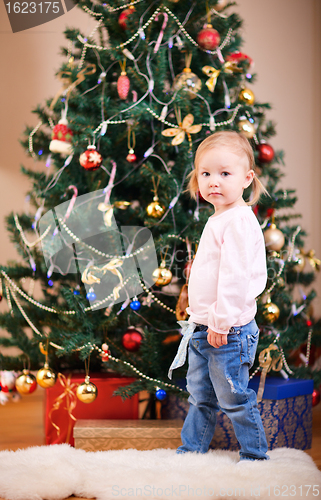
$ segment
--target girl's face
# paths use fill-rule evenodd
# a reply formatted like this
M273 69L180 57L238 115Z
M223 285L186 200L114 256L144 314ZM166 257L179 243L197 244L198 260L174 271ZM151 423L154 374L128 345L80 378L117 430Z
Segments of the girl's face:
M197 177L200 192L203 198L214 206L216 215L238 205L247 205L242 197L244 189L250 185L254 176L254 171L249 169L249 162L245 153L241 155L236 154L230 150L227 146L218 146L204 152L199 159Z

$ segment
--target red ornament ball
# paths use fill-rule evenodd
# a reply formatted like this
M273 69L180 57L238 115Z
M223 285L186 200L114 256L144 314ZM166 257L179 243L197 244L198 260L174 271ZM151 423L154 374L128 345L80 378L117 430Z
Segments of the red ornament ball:
M101 166L103 159L100 153L97 151L95 146L88 146L88 148L85 152L80 155L79 159L80 165L84 168L89 171L93 171L97 169Z
M137 157L133 150L130 150L127 156L126 155L126 160L130 163L134 163L137 159Z
M138 351L141 345L142 340L142 336L140 332L133 327L130 327L124 334L122 338L122 344L124 348L130 352L134 352Z
M199 33L197 37L197 41L200 46L204 49L207 50L213 50L219 45L220 41L220 36L218 32L213 28L211 24L208 24L204 26L204 27Z
M123 11L121 13L119 17L118 22L119 26L124 30L128 29L127 28L127 26L126 22L128 18L129 14L130 16L134 10L134 8L132 7L127 9L126 9Z
M275 154L273 149L269 144L265 143L260 143L262 144L257 145L256 149L258 150L258 161L261 163L271 163L274 158Z
M314 389L312 395L312 405L313 407L319 404L320 402L320 390L316 389Z

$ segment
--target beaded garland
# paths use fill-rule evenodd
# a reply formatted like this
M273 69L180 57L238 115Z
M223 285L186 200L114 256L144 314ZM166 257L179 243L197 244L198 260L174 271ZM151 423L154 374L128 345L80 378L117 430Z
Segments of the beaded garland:
M33 158L36 159L37 157L38 156L34 153L33 146L33 135L38 131L41 126L43 122L41 120L32 131L29 135L29 151Z
M14 214L14 218L16 226L19 232L24 243L28 248L32 248L42 241L48 234L51 228L51 226L48 226L47 228L41 236L42 237L37 238L34 242L30 243L26 238L24 234L18 218L17 214Z
M92 246L87 244L84 242L73 233L72 232L61 218L58 219L60 223L63 228L72 239L78 243L86 247L98 255L101 256L113 259L117 258L118 259L128 259L133 257L150 248L150 245L147 245L138 249L134 252L130 254L126 255L117 256L104 253L104 252L98 250Z
M308 367L310 358L311 347L311 343L312 339L313 330L312 328L309 330L307 344L306 358L305 363L305 367Z
M79 71L82 67L84 62L87 49L87 44L85 44L82 53L79 63L78 67ZM89 37L91 38L102 24L104 20L100 19L97 24L93 30L90 34Z
M76 311L70 310L58 310L51 307L46 306L37 301L24 292L21 288L16 285L12 279L8 276L4 270L1 270L2 275L8 282L10 286L10 291L16 302L19 301L18 300L13 290L18 293L26 300L30 303L39 308L48 312L56 314L72 315L76 314ZM149 294L160 306L172 313L175 314L175 311L161 302L158 298L153 295L143 282L140 283L145 292ZM110 301L113 297L113 293L112 293L100 301L98 301L84 309L85 313L93 310L106 302ZM6 288L7 294L8 299L7 300L11 311L13 306L11 306L9 289ZM132 279L137 276L132 276L124 280L123 287ZM5 280L5 286L8 286Z
M110 13L125 9L129 7L142 2L146 0L133 0L129 3L124 5L122 5L119 7L112 7L108 4L104 4L104 6Z
M237 114L241 107L241 106L242 105L238 104L233 111L233 113L232 117L228 120L219 122L215 122L215 126L219 127L228 125L232 123L233 123ZM151 107L147 107L146 110L155 118L166 125L172 128L179 128L178 124L173 124L169 122L164 119L150 108ZM199 125L210 127L212 123L208 122L204 122L206 123L202 123ZM224 109L224 111L231 111L233 110L228 110Z
M138 375L142 378L149 381L154 382L160 385L178 390L180 392L185 392L184 390L179 387L172 384L155 379L148 376L143 373L135 367L129 363L123 360L121 360L110 355L109 354L109 359L118 363L121 363L129 367ZM104 351L94 344L88 344L88 346L90 346L94 349L96 349L99 353L104 354Z

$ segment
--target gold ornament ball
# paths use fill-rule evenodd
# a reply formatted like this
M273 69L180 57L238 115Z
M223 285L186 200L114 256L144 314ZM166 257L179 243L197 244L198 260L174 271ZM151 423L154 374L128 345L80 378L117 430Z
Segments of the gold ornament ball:
M152 275L152 278L156 285L157 286L163 286L167 285L171 282L172 278L172 272L164 267L161 266L154 271Z
M279 230L274 223L272 223L269 229L267 229L264 233L265 244L267 249L270 250L280 251L284 245L285 241L284 235L283 235L282 231Z
M227 5L228 1L229 0L217 0L217 2L214 6L214 8L216 11L220 11Z
M36 390L37 386L37 384L35 376L29 372L29 370L24 369L22 373L18 376L15 382L15 385L18 392L22 395L26 395L30 394Z
M268 323L273 323L279 318L280 312L278 306L270 301L268 301L264 306L264 316Z
M41 388L49 388L54 386L56 382L56 373L51 369L47 363L46 362L43 368L42 368L37 372L36 379Z
M153 203L152 201L147 207L146 210L148 215L155 218L160 218L163 214L165 210L165 207L160 204L157 196L156 195L153 199Z
M188 92L188 97L191 99L197 98L196 93L202 88L202 83L199 77L195 74L191 72L190 68L185 68L182 73L176 76L173 83L173 89L178 90L183 89Z
M247 88L243 88L239 94L239 99L249 105L251 105L254 103L255 99L254 93L249 89Z
M96 386L92 383L89 381L89 377L86 377L85 382L81 384L78 385L76 392L77 398L82 402L88 404L93 402L96 398L98 394L98 390Z
M241 134L243 134L246 138L250 139L253 138L253 137L255 133L255 128L253 124L248 120L247 119L243 119L238 122L238 128Z

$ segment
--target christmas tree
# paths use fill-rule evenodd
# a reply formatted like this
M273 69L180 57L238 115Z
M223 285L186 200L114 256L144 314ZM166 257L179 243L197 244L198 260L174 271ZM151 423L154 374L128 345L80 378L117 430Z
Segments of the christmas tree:
M242 52L241 19L226 0L195 2L183 0L137 0L126 3L117 0L107 3L78 2L78 6L98 22L91 34L81 33L76 29L67 29L64 63L57 73L57 94L35 109L39 122L37 126L26 130L24 145L36 162L46 156L43 172L21 169L31 182L29 195L35 215L9 214L6 226L25 264L10 263L1 267L2 296L7 300L9 311L0 315L0 326L9 332L10 338L0 338L0 346L18 347L25 356L1 356L2 370L21 370L22 366L38 371L38 383L48 387L55 381L54 372L85 371L87 387L91 372L113 371L136 377L135 383L118 391L126 398L144 389L161 400L168 393L187 395L177 382L185 377L186 366L176 371L174 381L168 381L167 373L181 337L178 321L186 319L188 277L202 229L213 209L199 195L195 203L186 192L187 176L192 171L195 149L207 135L218 130L235 130L245 135L252 144L256 160L256 170L271 195L262 197L254 210L264 232L267 250L268 280L265 292L258 299L257 322L260 328L260 342L253 374L277 371L285 377L313 378L320 384L320 372L312 369L311 349L320 344L320 323L314 320L311 305L316 292L305 293L320 265L313 252L304 251L304 231L296 221L299 215L282 209L295 207L296 192L278 187L282 175L283 151L274 151L268 141L275 133L275 126L264 117L269 103L258 103L250 87L255 81L252 58ZM22 391L35 382L22 378ZM295 302L294 294L298 289L301 299ZM307 273L306 260L312 266Z

